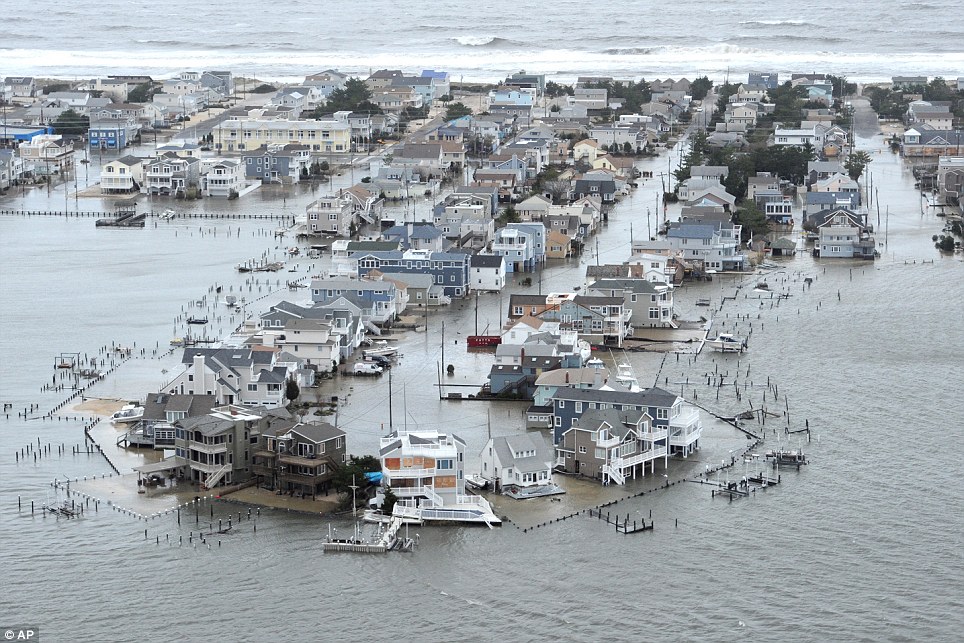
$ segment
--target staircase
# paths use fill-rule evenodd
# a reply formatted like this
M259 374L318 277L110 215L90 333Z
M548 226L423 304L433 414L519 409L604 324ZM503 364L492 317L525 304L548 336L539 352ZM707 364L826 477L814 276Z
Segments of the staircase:
M207 477L204 484L205 488L210 489L214 488L232 468L232 463L226 463L223 467Z
M613 467L607 464L604 464L602 470L603 474L609 477L609 480L619 485L624 485L626 480L619 467Z

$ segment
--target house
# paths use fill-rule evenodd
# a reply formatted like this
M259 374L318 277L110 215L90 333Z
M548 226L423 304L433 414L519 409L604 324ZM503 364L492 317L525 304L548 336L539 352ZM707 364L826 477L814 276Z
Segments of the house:
M546 296L547 308L536 316L542 321L559 322L559 329L576 331L581 338L593 345L621 347L629 332L630 311L624 308L624 301L621 295L617 297L590 295L581 295L557 297L551 294Z
M573 159L576 161L584 160L591 165L600 153L598 142L593 139L583 139L574 144L572 148Z
M476 254L470 256L469 271L469 291L501 291L505 284L507 270L505 257L497 254Z
M562 444L564 432L575 426L588 427L581 419L584 413L610 409L618 411L645 413L651 418L650 423L651 431L665 431L668 442L668 455L678 454L685 457L695 452L702 434L702 424L698 410L677 395L656 387L639 391L623 389L604 388L595 389L559 388L552 399L554 445Z
M496 235L491 248L492 253L504 258L507 273L532 271L536 268L535 240L531 232L527 230L508 226L496 231Z
M292 317L284 321L283 331L267 345L275 344L296 358L298 362L323 373L334 371L339 361L339 345L334 334L331 319L306 318ZM263 332L264 337L271 337L266 328Z
M291 120L245 119L228 119L216 125L212 131L216 149L229 152L236 151L256 150L264 146L294 144L308 146L312 152L334 153L350 151L351 142L351 127L349 123L335 119Z
M418 250L432 252L443 252L443 230L438 229L432 222L409 222L404 224L392 226L382 232L382 239L389 242L396 242L402 250Z
M731 211L735 205L736 197L728 193L722 185L717 185L697 189L689 192L689 198L686 202L686 206L702 206L721 207L726 211Z
M654 427L650 417L645 411L633 410L598 409L584 412L578 422L564 431L556 448L557 457L556 464L568 473L577 474L600 480L604 485L615 484L622 485L628 480L654 473L656 461L662 457L664 471L668 463L667 446L667 429Z
M936 186L940 191L945 203L953 204L954 203L961 204L962 191L964 191L964 157L941 157L939 160L937 173Z
M853 210L860 206L860 196L859 192L808 192L804 194L804 201L803 214L805 219L809 219L814 214L837 207L843 207Z
M8 189L13 186L18 185L23 178L24 172L24 167L22 158L13 150L7 149L0 149L0 191Z
M4 85L10 87L12 96L16 98L32 98L36 92L36 85L34 77L23 77L9 76L4 78Z
M806 184L808 188L820 180L825 179L838 173L843 174L845 170L842 164L838 161L809 161L807 167L807 175Z
M160 154L153 160L146 162L144 169L144 181L140 191L150 194L171 196L184 195L200 186L200 160L192 157L180 157L174 152L165 152Z
M103 165L101 171L101 193L108 194L120 194L134 192L139 192L144 180L143 160L130 154L118 159L111 160Z
M959 156L964 150L964 130L939 130L923 125L919 125L905 131L902 138L901 152L904 157Z
M108 120L91 120L88 132L89 147L93 149L110 150L120 150L134 143L133 139L137 134L139 126L132 120L124 120L110 119Z
M552 449L547 445L541 434L533 433L515 435L494 437L488 440L480 453L481 469L481 477L492 483L494 490L499 491L511 487L528 488L552 485L552 471L555 461Z
M808 145L818 149L823 147L827 127L820 125L816 125L811 128L805 129L797 129L776 127L773 137L773 144L779 146L793 146L802 147Z
M892 79L892 83L891 87L895 91L914 90L927 85L929 79L925 76L894 76Z
M301 179L309 170L311 162L310 149L307 145L287 144L288 145L265 146L252 151L243 153L241 162L244 166L246 179L259 179L264 183L273 183L290 184L299 183Z
M378 107L383 110L391 112L401 112L407 109L419 109L424 106L423 95L417 91L408 86L388 86L383 89L373 92L371 100Z
M354 209L351 199L347 196L327 195L319 198L309 204L306 208L306 232L313 234L327 234L342 237L348 237L353 234L355 223Z
M701 262L704 270L743 270L747 264L747 256L738 252L742 230L742 226L723 221L697 224L684 221L670 224L666 239L673 251L680 253L683 260Z
M300 495L313 497L329 490L335 474L347 461L345 432L326 422L314 423L297 422L293 424L273 427L262 430L257 446L253 451L252 470L262 486L283 492L296 492Z
M665 283L654 282L641 278L608 278L598 280L587 287L586 294L591 296L622 297L625 310L629 311L629 323L634 330L638 328L674 328L678 326L673 319L673 287Z
M836 173L817 181L809 187L811 192L851 193L857 193L859 196L859 184L848 175L841 173Z
M595 197L600 198L603 203L614 203L616 195L616 184L614 180L610 179L589 179L583 178L575 181L571 194L571 200L574 201L587 197Z
M365 83L373 94L377 91L389 87L393 79L404 75L401 70L395 70L381 69L371 73Z
M748 84L753 85L762 86L769 90L776 89L779 87L779 74L775 72L748 72Z
M276 351L258 351L242 348L206 348L192 347L185 348L182 358L183 371L162 388L172 394L192 394L214 395L219 404L241 404L247 406L257 406L276 407L285 404L285 384L289 374L288 367L275 365Z
M178 470L178 476L209 489L219 486L242 483L251 478L252 453L259 443L262 431L269 430L273 424L287 422L288 415L286 411L260 411L230 404L213 408L205 415L183 418L175 422L175 456L164 461L169 469ZM136 469L142 473L146 473L151 464Z
M63 139L62 135L52 134L39 134L20 144L18 150L19 155L23 161L25 168L32 168L34 175L43 175L60 174L74 167L75 150L73 144Z
M343 74L333 69L328 69L305 77L303 85L317 87L323 98L327 98L335 91L344 88L349 75Z
M431 105L432 101L441 94L437 92L434 76L401 76L392 78L389 88L396 88L398 87L409 88L418 94L421 98L422 105Z
M406 273L424 274L432 276L434 283L443 290L443 295L448 298L466 296L469 284L469 255L457 252L433 252L421 250L410 250L406 251L379 251L359 252L352 255L357 261L358 276L363 277L373 270L385 273Z
M210 197L236 198L245 186L244 177L244 166L242 162L231 160L217 160L207 168L207 172L202 176L201 187L202 193Z
M466 494L464 472L465 442L456 435L432 430L405 431L398 430L380 439L379 457L381 462L382 485L390 489L398 499L393 515L429 521L477 522L491 525L501 523L484 497Z
M822 222L817 225L818 239L814 247L814 255L823 258L856 258L873 260L876 256L875 240L868 232L861 216L844 208L840 208L827 213Z
M306 307L284 301L280 302L261 315L260 321L263 329L281 333L292 319L311 319L326 322L330 325L329 335L337 347L337 355L332 356L333 360L349 359L364 339L366 327L362 321L362 313L360 308L342 298L333 304ZM309 348L311 344L319 344L320 335L316 332L307 336ZM287 334L284 342L280 342L287 351ZM320 370L325 371L327 366L319 362ZM313 366L317 362L306 357L306 364L309 360Z
M389 325L401 311L397 309L396 286L392 281L373 277L363 279L328 277L324 279L313 279L311 283L311 294L313 303L324 305L334 303L343 297L362 310L363 320L368 320L377 325Z

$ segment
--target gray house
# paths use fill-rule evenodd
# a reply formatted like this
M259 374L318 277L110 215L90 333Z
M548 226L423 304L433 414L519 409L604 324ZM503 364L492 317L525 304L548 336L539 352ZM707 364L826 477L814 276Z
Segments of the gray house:
M327 495L336 472L347 461L345 432L327 423L299 423L269 427L261 433L258 444L253 453L252 473L259 478L262 486L302 496L315 496L323 492Z
M675 328L676 324L673 320L673 288L665 283L652 282L642 278L621 278L617 279L600 279L589 286L585 294L609 297L623 297L625 310L630 312L629 324L633 328Z

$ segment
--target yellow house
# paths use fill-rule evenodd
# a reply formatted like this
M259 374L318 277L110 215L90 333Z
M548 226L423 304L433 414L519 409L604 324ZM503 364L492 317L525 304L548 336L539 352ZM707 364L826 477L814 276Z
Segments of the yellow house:
M577 161L583 159L591 164L596 160L599 155L599 144L593 139L584 139L573 145L573 159Z
M131 155L127 155L121 158L110 161L102 166L101 175L101 194L111 194L135 192L139 190L144 177L142 160Z
M546 258L557 258L564 259L572 255L571 237L559 231L550 229L547 233L546 250Z
M294 144L308 146L312 152L332 153L349 152L351 142L351 130L348 121L332 120L277 120L255 119L230 119L219 124L213 129L214 142L217 149L226 152L253 150L266 146Z

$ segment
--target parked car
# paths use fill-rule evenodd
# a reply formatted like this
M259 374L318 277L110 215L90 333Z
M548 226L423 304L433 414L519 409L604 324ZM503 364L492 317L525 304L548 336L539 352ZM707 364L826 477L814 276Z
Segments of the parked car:
M391 366L391 360L387 357L380 355L371 355L370 358L371 362L383 368L387 368Z
M372 362L357 362L353 368L353 374L358 375L377 375L382 373L383 371L382 367Z

